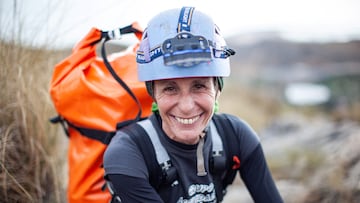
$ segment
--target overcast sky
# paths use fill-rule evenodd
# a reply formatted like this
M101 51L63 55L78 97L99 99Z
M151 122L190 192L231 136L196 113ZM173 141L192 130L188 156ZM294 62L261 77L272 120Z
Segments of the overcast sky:
M345 40L351 37L360 39L360 0L274 0L270 1L258 0L224 0L220 1L206 0L179 1L169 0L82 0L0 0L0 21L1 25L0 36L4 38L15 37L31 44L44 44L57 47L72 47L92 27L107 30L125 26L135 21L139 22L141 26L145 28L149 19L160 11L169 8L185 6L194 6L212 16L225 36L229 36L239 33L280 32L285 37L297 40ZM130 42L134 39L129 36L122 40Z

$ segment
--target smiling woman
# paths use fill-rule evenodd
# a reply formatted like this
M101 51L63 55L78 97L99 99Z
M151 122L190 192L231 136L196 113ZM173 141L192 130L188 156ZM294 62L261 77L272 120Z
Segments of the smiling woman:
M214 112L215 101L217 100L217 95L219 94L219 90L215 89L214 80L210 77L205 78L190 78L167 80L162 80L154 82L154 101L157 103L160 116L162 119L162 127L165 133L172 139L178 142L188 144L196 144L200 138L199 136L206 127Z
M125 202L222 202L227 186L232 183L238 172L241 176L255 202L283 202L274 182L266 162L260 142L256 134L246 122L230 114L223 114L216 112L217 101L223 88L223 77L230 76L230 68L229 57L236 53L228 47L219 29L215 24L211 17L193 7L182 7L161 12L150 20L144 32L137 54L138 73L140 80L145 81L148 93L153 99L153 114L148 118L119 130L113 138L105 152L104 161L105 177L113 189L115 198Z

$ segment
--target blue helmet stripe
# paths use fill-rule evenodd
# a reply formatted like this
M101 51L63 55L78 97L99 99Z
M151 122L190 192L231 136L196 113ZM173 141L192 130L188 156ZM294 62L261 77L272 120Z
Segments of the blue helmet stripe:
M190 28L192 16L193 12L195 8L193 7L183 7L181 10L178 22L178 28L177 32L179 33L183 31L185 31L190 32Z

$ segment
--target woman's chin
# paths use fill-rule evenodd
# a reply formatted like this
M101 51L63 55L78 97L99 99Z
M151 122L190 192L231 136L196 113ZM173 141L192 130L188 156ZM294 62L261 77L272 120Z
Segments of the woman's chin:
M196 144L198 142L200 135L201 132L191 131L181 131L183 132L178 132L176 133L176 137L175 139L180 142L182 143L189 144Z

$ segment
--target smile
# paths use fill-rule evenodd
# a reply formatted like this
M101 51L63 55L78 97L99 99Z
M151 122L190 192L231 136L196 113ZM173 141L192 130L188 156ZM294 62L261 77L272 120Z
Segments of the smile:
M200 117L200 114L199 116L195 116L197 117L187 119L183 118L175 117L178 122L182 124L192 124L196 122Z

